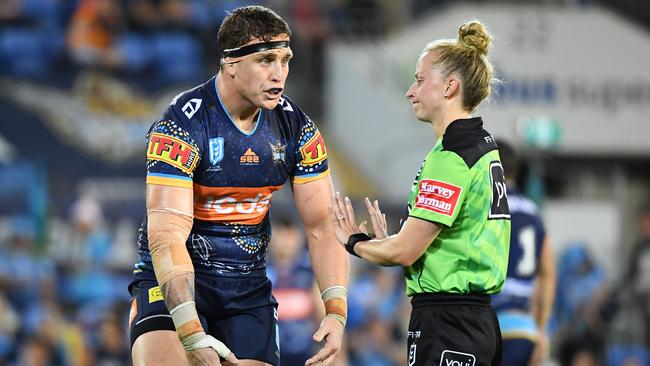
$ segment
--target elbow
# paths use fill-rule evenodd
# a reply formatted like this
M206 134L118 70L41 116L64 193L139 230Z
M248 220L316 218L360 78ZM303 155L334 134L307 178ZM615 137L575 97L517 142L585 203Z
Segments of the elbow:
M419 258L420 257L412 254L413 253L403 252L398 252L393 258L393 262L403 267L409 267L415 263Z

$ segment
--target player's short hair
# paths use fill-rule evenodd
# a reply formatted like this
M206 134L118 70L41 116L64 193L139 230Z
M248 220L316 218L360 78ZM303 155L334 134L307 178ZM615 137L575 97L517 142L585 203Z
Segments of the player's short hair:
M237 8L227 15L220 26L218 33L218 48L219 56L221 58L224 50L237 48L247 43L252 39L258 38L266 42L276 36L284 34L291 36L291 31L287 22L272 10L263 6L246 6Z
M497 139L496 142L498 146L499 153L501 162L503 167L506 178L511 180L516 181L519 175L520 167L520 163L519 158L513 147L510 144L503 140Z
M485 99L491 94L491 84L499 81L493 77L494 70L487 56L492 38L483 24L476 20L471 20L460 26L458 32L458 38L454 40L439 40L429 43L423 51L423 55L429 52L435 52L438 56L433 62L431 66L440 71L441 75L445 78L455 73L461 78L463 108L471 112Z

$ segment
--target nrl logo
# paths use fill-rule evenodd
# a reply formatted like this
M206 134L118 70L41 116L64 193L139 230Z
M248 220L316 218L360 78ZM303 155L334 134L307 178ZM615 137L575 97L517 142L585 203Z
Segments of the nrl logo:
M275 144L269 143L269 145L271 148L273 161L274 165L279 165L285 163L286 151L285 153L286 147L286 145L282 145L280 141L277 141Z

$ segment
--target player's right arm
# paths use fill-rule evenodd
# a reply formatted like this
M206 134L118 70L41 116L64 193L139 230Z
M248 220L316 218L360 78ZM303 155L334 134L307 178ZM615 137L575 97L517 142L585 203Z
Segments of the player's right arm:
M534 296L535 306L533 306L534 318L539 329L545 329L548 323L551 313L555 295L556 279L555 261L549 238L545 237L540 256L539 272Z
M170 313L177 333L191 365L220 365L219 356L236 364L236 358L223 343L206 334L200 322L194 300L194 268L186 244L193 222L193 179L194 171L200 159L201 135L185 127L187 121L179 118L171 105L165 115L165 119L154 124L148 135L147 154L147 222L148 244L156 278L160 287L166 306Z
M545 236L540 255L538 275L532 300L532 313L539 332L539 336L529 363L530 366L540 365L546 357L548 353L549 341L546 332L546 328L551 314L555 296L556 278L555 261L549 238Z

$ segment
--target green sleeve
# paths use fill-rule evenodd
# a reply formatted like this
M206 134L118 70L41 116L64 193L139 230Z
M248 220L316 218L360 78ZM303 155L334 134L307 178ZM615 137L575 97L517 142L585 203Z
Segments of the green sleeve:
M442 224L451 227L461 208L469 189L470 171L463 159L454 152L446 151L437 151L429 156L423 167L417 186L409 215L418 218Z

